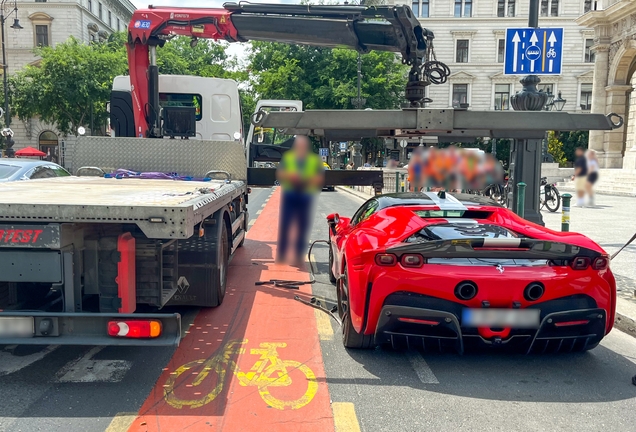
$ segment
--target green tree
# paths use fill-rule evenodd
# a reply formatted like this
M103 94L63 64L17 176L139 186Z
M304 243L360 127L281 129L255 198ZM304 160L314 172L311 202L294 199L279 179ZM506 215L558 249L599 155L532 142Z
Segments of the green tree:
M92 111L95 125L103 124L107 116L106 105L109 99L113 80L115 76L126 73L127 66L122 47L115 37L107 42L86 45L71 37L67 42L58 44L54 47L37 48L36 53L41 59L38 66L28 66L11 77L11 91L12 113L21 119L26 119L38 116L44 121L54 124L62 134L77 134L78 126L89 126Z
M564 167L567 161L563 148L563 143L559 139L558 135L553 131L548 132L548 153L553 156L555 162L559 163L559 167Z
M577 147L581 147L587 150L589 141L589 131L573 131L569 132L563 132L559 133L559 139L563 144L563 150L565 157L568 162L573 162L575 159L575 151Z
M261 98L272 99L302 100L305 109L352 109L351 98L357 97L357 52L347 49L335 49L265 42L252 42L252 48L249 58L249 68L253 73L252 82L255 93ZM398 108L403 99L403 94L408 68L402 64L393 53L373 51L362 56L362 77L361 94L366 100L366 107L376 109Z

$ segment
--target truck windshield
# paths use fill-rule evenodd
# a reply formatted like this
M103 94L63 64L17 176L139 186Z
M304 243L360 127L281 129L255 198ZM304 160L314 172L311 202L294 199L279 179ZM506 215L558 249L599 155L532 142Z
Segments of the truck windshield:
M10 165L6 165L0 164L0 179L4 179L8 178L18 171L21 168L14 166Z
M252 143L256 144L271 145L279 145L284 143L293 138L293 135L284 133L284 131L273 128L269 128L255 127L253 134ZM266 112L291 111L296 111L296 108L286 107L261 107L260 109Z
M160 93L159 98L159 103L161 107L195 107L196 111L196 121L200 121L202 118L202 96L198 94L172 93Z

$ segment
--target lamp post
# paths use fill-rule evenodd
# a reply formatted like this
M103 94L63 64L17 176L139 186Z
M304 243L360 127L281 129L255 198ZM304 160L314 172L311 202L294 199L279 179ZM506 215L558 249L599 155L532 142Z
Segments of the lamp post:
M4 99L4 106L5 124L8 129L10 125L11 117L9 110L8 97L8 79L7 75L8 69L7 65L5 41L6 41L5 28L5 22L14 12L15 14L14 22L10 27L17 30L24 28L20 24L17 15L18 8L17 7L17 0L14 0L14 7L5 17L4 11L5 5L11 0L2 0L0 3L0 23L2 35L2 49L3 71Z

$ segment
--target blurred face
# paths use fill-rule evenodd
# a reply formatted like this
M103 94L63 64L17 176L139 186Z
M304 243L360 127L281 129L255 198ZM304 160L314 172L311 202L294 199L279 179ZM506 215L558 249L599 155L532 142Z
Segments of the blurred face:
M294 142L294 149L297 154L302 157L308 154L309 150L309 140L307 137L303 136L297 136Z
M581 149L577 149L576 152L576 156L578 156L579 157L584 155L584 153Z

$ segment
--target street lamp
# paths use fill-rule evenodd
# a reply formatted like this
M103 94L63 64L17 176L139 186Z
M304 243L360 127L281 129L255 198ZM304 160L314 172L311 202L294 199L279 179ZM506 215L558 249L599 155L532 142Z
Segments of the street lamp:
M17 30L24 28L20 24L17 15L18 8L17 7L17 0L14 0L14 8L5 17L4 11L5 5L11 0L0 0L0 21L2 36L2 48L3 70L4 100L4 111L6 127L9 128L11 119L8 102L8 89L7 66L5 42L6 41L5 28L5 22L14 12L15 14L14 22L10 27Z
M557 98L553 100L553 104L557 111L562 111L567 101L567 100L561 98L561 92L559 92Z

